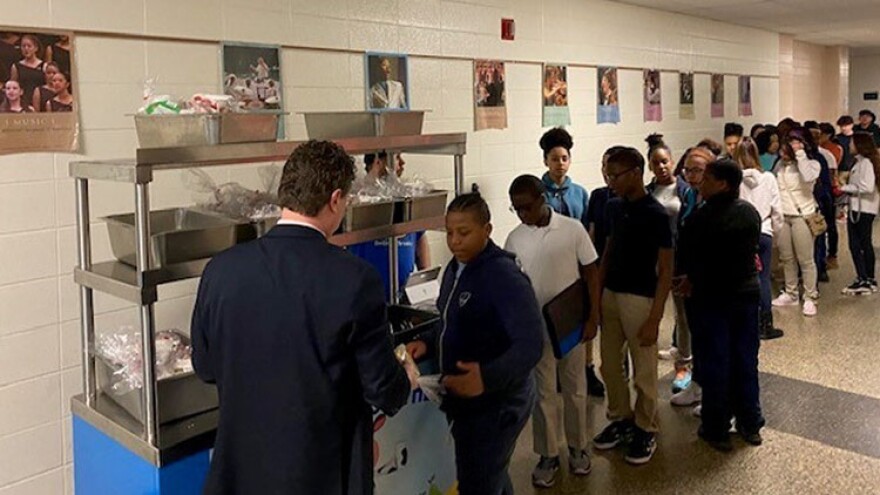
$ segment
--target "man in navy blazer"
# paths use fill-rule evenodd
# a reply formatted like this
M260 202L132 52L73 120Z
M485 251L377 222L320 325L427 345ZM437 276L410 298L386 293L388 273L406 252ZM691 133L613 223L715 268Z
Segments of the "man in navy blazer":
M220 401L220 420L205 494L285 494L357 495L373 493L372 405L391 415L404 405L415 382L415 369L411 361L402 367L394 355L381 278L369 264L326 242L343 218L354 173L354 162L341 147L329 142L310 141L296 148L285 163L278 198L283 210L280 224L259 240L237 246L214 257L203 272L192 321L193 365L200 379L217 384Z

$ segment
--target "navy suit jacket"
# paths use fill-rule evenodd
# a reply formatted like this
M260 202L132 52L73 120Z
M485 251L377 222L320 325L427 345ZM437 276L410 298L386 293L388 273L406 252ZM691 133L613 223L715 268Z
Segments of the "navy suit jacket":
M261 239L237 246L214 257L202 275L192 321L193 363L199 378L217 384L220 402L220 422L205 494L373 494L372 405L392 415L406 402L411 388L405 372L394 357L382 283L377 272L365 262L328 243L318 231L302 226L278 225Z

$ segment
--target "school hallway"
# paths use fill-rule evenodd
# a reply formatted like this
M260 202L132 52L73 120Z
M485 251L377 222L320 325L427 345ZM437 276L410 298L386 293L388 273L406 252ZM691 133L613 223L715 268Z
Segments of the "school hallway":
M876 369L880 351L880 294L865 296L843 296L840 291L855 278L845 234L842 229L839 254L840 268L829 272L832 282L820 285L819 315L811 320L802 316L799 307L775 308L776 326L786 331L784 338L762 342L760 354L761 401L767 424L762 431L764 445L752 448L733 434L734 452L725 454L716 451L697 437L699 419L691 415L692 407L672 407L669 402L674 374L672 361L659 361L660 388L658 448L652 460L645 466L631 466L624 461L624 447L602 453L591 448L592 473L585 477L568 475L565 452L555 487L548 489L533 488L530 475L539 457L532 452L531 424L527 425L519 440L510 471L517 494L795 494L880 494L880 370ZM604 399L590 398L588 413L592 436L606 426ZM669 305L660 332L660 349L669 348L672 326ZM875 229L875 251L880 252L877 243L879 229ZM564 442L559 451L567 452Z

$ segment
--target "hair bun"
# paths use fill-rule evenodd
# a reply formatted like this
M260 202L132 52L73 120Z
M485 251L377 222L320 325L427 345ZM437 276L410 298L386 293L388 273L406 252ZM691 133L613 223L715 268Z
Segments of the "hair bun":
M663 135L658 133L653 133L648 136L645 140L651 149L652 148L664 145Z

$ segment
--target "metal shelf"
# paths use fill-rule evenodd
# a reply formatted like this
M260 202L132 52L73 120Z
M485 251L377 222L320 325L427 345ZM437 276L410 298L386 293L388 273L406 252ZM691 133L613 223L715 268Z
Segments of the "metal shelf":
M99 292L106 293L130 302L141 305L154 304L158 299L157 286L200 276L210 259L201 259L150 270L143 272L142 283L135 267L116 261L96 263L88 270L74 269L74 282ZM384 238L401 236L414 232L429 230L438 230L444 228L444 216L434 217L370 229L338 234L331 237L328 242L338 246L347 246Z
M77 395L71 398L71 409L73 413L153 465L160 467L212 446L219 418L219 410L215 409L160 426L159 446L153 446L144 440L144 427L123 409L110 399L99 392L93 407L87 406L83 395Z
M74 271L74 282L99 292L103 292L140 305L152 304L157 301L157 286L164 284L200 276L209 259L201 259L143 272L143 282L140 284L138 271L132 266L116 261L111 261L94 264L88 271L77 268Z
M330 237L329 243L339 246L347 246L379 239L402 236L410 233L428 230L442 230L445 226L445 216L439 216L424 219L363 230L338 234Z
M155 307L159 285L200 276L209 260L205 259L152 269L149 254L150 224L150 185L154 171L232 164L262 163L285 160L302 141L287 141L176 148L138 149L134 159L71 162L69 170L75 181L78 267L74 270L74 280L79 286L80 328L83 344L83 395L72 399L72 409L75 414L103 431L140 456L158 466L212 445L218 411L210 411L176 423L160 424L154 366L143 366L142 406L144 413L144 425L138 422L97 390L95 357L90 353L94 345L95 333L93 290L108 293L139 305L142 362L152 363L155 355ZM89 187L89 180L113 181L132 184L135 202L135 229L137 268L117 262L92 263ZM361 137L332 140L352 155L382 151L453 156L454 188L456 195L464 192L464 156L466 152L466 132L429 135ZM397 237L413 232L444 228L444 217L434 217L421 220L332 236L329 241L335 245L344 246L389 237L389 266L392 271L390 293L393 302L397 293Z
M124 159L70 162L70 176L77 178L144 184L153 181L153 171L235 164L260 163L286 160L292 151L305 141L285 141L279 142L248 143L190 147L138 149L136 159L128 160ZM414 154L461 155L466 154L466 134L461 133L427 135L362 137L333 140L351 154L361 154L384 150L399 150Z

